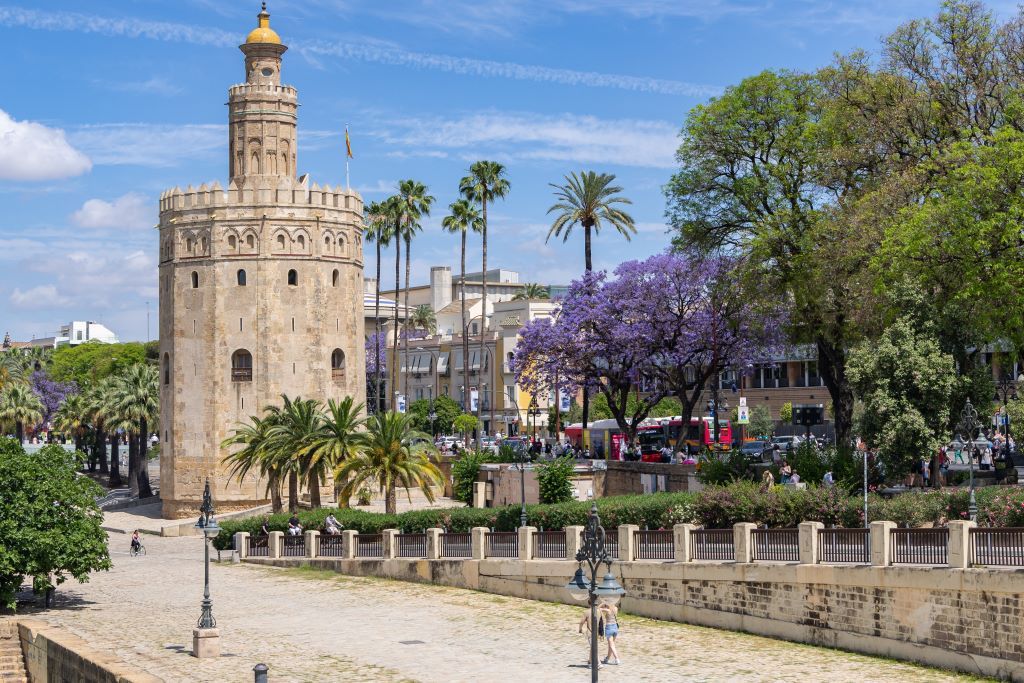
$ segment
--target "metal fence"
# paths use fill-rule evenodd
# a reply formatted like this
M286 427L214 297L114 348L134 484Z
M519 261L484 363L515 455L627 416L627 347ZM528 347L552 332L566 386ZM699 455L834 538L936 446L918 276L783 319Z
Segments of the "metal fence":
M1009 566L1024 566L1024 528L972 528L969 533L970 549L970 560L972 565Z
M820 529L818 535L818 562L828 564L868 564L870 560L870 530L866 528L835 528L833 529Z
M269 557L269 537L264 535L251 536L246 539L247 546L246 551L246 555L252 557Z
M659 559L670 560L674 559L674 530L638 530L634 532L635 555L637 560L648 559Z
M408 534L396 534L396 553L397 557L417 558L425 558L427 555L427 537L425 533L412 533Z
M369 557L376 558L383 557L383 534L368 534L366 535L360 534L356 536L357 541L355 557Z
M608 533L606 533L604 544L605 549L609 557L613 559L619 559L619 539L617 529L613 529Z
M455 533L444 533L440 535L440 558L468 558L472 557L472 546L471 533L465 532L459 532Z
M341 557L343 554L343 537L340 535L321 535L319 538L319 543L318 556L327 557Z
M901 564L943 565L948 563L947 555L948 545L948 529L944 528L930 529L904 529L896 528L891 530L891 538L892 564Z
M288 535L283 536L282 553L282 557L305 557L305 539L303 535L294 536Z
M696 560L708 560L731 561L735 560L734 534L732 529L704 529L691 531L692 558Z
M509 558L519 558L518 537L518 532L486 532L486 557Z
M566 532L564 531L548 531L538 532L534 535L533 548L533 557L540 559L566 559L567 543Z
M799 529L753 529L751 538L754 561L799 562Z

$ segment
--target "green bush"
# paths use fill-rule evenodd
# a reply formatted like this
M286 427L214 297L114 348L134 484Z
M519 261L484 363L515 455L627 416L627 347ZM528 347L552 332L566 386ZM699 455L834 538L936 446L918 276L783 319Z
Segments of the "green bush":
M473 485L477 478L481 464L484 460L484 455L478 451L473 452L465 452L452 466L453 498L468 505L472 505Z
M574 499L574 491L571 479L573 475L575 464L573 458L566 456L538 466L537 473L540 499L541 503L549 504L567 502Z

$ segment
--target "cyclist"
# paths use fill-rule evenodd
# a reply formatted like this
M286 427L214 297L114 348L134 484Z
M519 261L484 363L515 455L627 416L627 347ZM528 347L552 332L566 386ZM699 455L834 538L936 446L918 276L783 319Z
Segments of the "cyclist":
M137 554L140 550L142 546L140 539L138 530L134 530L132 535L131 542L131 550L132 554Z

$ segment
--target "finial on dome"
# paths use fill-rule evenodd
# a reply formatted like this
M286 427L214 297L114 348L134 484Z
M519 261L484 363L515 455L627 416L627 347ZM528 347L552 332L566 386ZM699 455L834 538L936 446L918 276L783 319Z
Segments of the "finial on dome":
M281 40L277 33L270 28L270 13L267 11L266 2L262 2L260 12L257 16L258 20L258 24L257 28L250 32L246 39L245 43L264 43L281 44Z

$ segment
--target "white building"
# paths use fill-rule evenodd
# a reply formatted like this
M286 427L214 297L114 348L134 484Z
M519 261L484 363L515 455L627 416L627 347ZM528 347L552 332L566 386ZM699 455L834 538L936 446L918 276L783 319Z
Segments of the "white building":
M115 344L119 342L118 338L110 329L99 323L92 321L73 321L60 327L56 341L56 346L69 345L73 346L93 341L109 344Z

